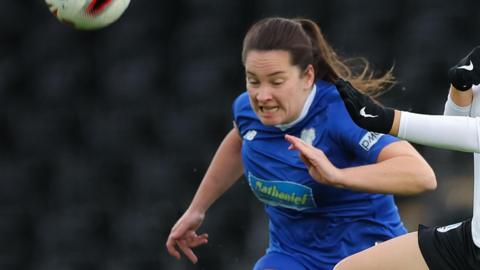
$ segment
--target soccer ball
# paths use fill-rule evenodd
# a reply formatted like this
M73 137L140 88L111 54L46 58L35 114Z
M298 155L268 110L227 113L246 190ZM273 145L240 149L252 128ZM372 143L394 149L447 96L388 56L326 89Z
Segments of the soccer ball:
M53 15L60 21L72 26L77 29L86 30L92 30L102 28L109 25L119 19L127 8L131 0L45 0L45 1Z

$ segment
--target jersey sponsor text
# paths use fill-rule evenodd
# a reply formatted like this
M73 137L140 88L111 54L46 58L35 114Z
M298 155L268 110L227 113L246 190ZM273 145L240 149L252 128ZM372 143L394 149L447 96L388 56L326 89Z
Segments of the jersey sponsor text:
M303 210L316 207L316 204L313 198L312 188L294 182L286 181L274 181L261 179L249 173L248 176L249 185L258 199L264 203L274 206L279 206L292 209Z
M359 143L359 144L364 150L369 151L373 145L375 145L378 141L384 134L380 133L372 132L367 132L361 139Z

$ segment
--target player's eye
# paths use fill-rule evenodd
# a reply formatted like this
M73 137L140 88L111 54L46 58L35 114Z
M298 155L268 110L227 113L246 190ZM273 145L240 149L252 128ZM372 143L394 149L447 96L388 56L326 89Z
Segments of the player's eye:
M247 83L251 85L258 85L260 82L258 80L251 78L247 78Z
M271 82L273 84L271 85L278 86L282 85L285 81L282 79L279 79L275 80Z

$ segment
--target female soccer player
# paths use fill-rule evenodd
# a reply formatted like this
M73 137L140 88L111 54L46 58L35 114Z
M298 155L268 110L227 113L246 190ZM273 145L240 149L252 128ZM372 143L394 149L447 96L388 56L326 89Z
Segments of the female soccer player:
M308 269L331 269L343 258L391 238L406 233L392 196L384 193L412 194L436 188L436 180L432 169L412 146L391 136L369 133L355 125L351 119L333 82L340 77L352 80L357 87L367 90L375 89L392 79L391 73L373 80L368 69L361 76L353 77L350 70L337 56L323 37L318 26L310 20L302 19L267 18L253 25L244 38L242 57L245 69L247 90L236 99L233 105L233 114L235 126L224 139L212 161L188 209L173 227L165 246L172 256L180 258L178 248L194 263L198 260L191 248L207 243L208 235L195 233L203 221L207 210L241 175L243 171L254 194L264 204L269 220L270 242L266 254L257 261L253 269L299 270ZM324 149L327 155L337 167L345 168L352 181L346 184L331 186L317 181L310 176L306 167L297 154L287 150L288 142L283 139L286 133L297 136L317 147Z
M416 143L442 148L470 152L480 153L480 118L470 118L461 116L480 116L480 99L478 91L479 86L471 87L480 83L480 47L476 47L471 52L449 71L449 78L451 83L450 94L445 107L445 114L455 116L442 116L424 115L406 112L385 108L372 100L369 96L357 91L349 84L343 81L337 82L337 87L353 120L362 127L375 132L386 132ZM480 269L480 194L479 155L475 153L474 195L473 218L451 225L431 228L420 226L418 231L385 242L349 257L342 261L336 266L334 270L389 270L398 269L421 270L425 269L440 270L469 270ZM327 182L341 184L346 181L343 170L335 168L327 159L322 151L306 144L297 138L286 136L292 144L292 148L299 149L314 178Z

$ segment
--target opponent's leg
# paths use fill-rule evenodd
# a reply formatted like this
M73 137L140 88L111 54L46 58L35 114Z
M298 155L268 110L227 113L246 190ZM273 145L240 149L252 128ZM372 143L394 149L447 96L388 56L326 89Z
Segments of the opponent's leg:
M412 270L429 270L420 250L418 242L418 232L413 232L384 242L348 257L344 259L335 266L334 270L349 270L353 269L358 270L403 270L407 269Z

